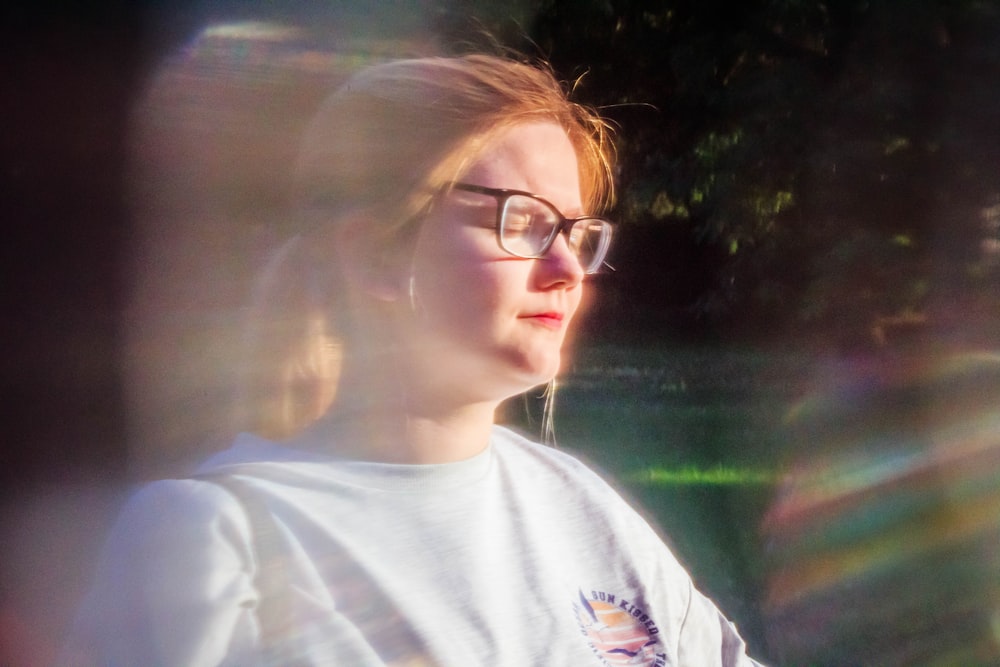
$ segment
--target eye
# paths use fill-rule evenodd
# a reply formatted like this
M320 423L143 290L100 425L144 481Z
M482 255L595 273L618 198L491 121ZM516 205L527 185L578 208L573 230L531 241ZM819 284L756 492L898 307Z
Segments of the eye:
M568 243L571 248L578 249L582 248L589 249L596 245L602 233L602 224L591 221L582 221L577 223L570 229Z
M531 213L526 211L508 210L504 218L504 231L509 234L516 235L522 235L527 233L530 229L537 215Z
M546 226L545 223L550 214L547 210L532 198L517 196L513 196L508 199L504 212L504 230L511 235L522 235L527 234L533 229Z

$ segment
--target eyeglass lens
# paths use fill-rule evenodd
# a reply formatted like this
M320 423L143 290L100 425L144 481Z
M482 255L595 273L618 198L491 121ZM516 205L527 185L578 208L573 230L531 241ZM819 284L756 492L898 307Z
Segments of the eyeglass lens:
M524 257L539 257L548 250L562 220L561 214L537 199L521 195L510 195L503 208L501 222L501 243L508 252ZM609 225L603 220L585 218L576 222L570 230L567 240L569 248L579 259L586 272L596 271L602 260L608 244Z

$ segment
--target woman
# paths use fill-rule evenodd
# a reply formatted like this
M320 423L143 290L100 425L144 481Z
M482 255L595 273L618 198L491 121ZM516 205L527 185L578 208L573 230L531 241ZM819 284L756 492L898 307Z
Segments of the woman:
M561 452L538 445L493 424L494 411L502 400L552 380L559 368L562 344L580 304L586 274L600 269L612 234L610 222L589 215L611 195L609 146L602 121L569 101L549 71L490 56L396 61L362 71L327 99L305 136L296 180L302 231L277 257L262 282L248 397L259 435L241 435L230 449L209 459L192 479L155 482L133 497L112 534L95 590L86 602L70 656L103 664L252 665L676 665L751 664L733 627L693 588L689 577L650 527L592 472Z

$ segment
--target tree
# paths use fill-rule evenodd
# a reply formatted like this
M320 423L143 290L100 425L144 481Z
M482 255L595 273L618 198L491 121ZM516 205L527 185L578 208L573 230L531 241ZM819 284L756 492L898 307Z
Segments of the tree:
M996 203L1000 178L987 170L998 154L997 134L988 120L999 111L1000 48L996 44L997 11L993 4L939 0L823 3L787 0L725 4L655 0L575 1L553 0L543 5L532 24L531 37L561 75L574 82L579 99L599 108L619 126L621 198L614 212L627 226L616 294L606 301L626 315L617 321L661 325L657 318L639 317L632 296L638 294L647 315L651 302L675 319L745 332L772 331L777 322L788 332L836 331L837 339L865 339L877 317L931 309L942 290L991 295L997 266L982 250L989 223L980 211Z

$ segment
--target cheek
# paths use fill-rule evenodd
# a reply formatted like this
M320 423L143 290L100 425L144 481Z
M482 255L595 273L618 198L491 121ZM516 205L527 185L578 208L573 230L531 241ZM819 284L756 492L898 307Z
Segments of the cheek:
M514 268L501 258L491 236L478 229L460 228L444 238L430 233L418 247L412 270L415 289L421 303L439 315L450 314L466 318L469 324L501 308L506 299L505 292L511 291L510 279L504 276Z
M492 276L482 265L469 261L467 257L448 257L439 256L429 258L413 271L413 286L417 319L432 329L451 329L457 327L479 328L486 313L496 310L499 300Z
M496 328L506 321L513 320L518 311L520 301L518 297L525 290L516 288L511 276L496 262L462 263L452 266L448 272L440 272L429 276L426 284L428 289L428 315L436 315L444 326L458 326L467 328L469 333L489 327ZM417 287L419 295L424 296L418 283Z

